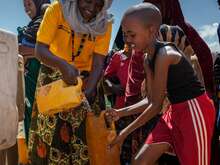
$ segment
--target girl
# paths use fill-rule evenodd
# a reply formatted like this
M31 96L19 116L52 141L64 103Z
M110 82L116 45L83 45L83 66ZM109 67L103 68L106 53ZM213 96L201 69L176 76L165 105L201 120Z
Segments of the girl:
M128 8L122 20L122 28L127 42L134 44L137 51L143 51L146 53L144 65L146 71L147 87L147 93L148 97L135 105L121 109L109 111L107 113L109 120L116 120L121 117L135 114L143 112L139 117L123 130L120 133L110 146L117 144L121 144L126 137L137 128L143 125L148 121L159 113L160 113L162 104L166 95L171 103L171 109L165 112L160 119L156 126L148 137L145 143L133 161L134 165L154 164L161 155L166 152L172 152L174 151L182 165L210 164L210 157L211 141L215 119L215 110L213 104L205 92L204 86L199 81L189 62L184 55L174 44L161 42L157 41L158 32L162 19L159 9L150 3L145 3Z

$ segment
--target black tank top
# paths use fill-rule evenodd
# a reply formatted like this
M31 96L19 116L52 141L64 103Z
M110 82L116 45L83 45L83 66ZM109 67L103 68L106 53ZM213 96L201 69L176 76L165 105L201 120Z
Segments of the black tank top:
M168 72L167 85L167 93L168 98L172 104L183 102L187 100L192 99L201 95L205 92L205 88L204 88L196 75L192 66L189 62L183 54L178 64L174 64L169 66ZM148 59L148 62L151 69L154 72L155 63L157 55L159 49L168 45L174 47L178 52L182 54L176 46L175 44L171 43L164 43L160 42L156 44L155 54L151 60Z

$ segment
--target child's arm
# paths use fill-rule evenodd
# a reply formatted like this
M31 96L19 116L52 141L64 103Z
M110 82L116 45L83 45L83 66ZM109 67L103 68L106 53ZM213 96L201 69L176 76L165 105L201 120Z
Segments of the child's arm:
M146 57L145 55L143 66L144 64L144 69L146 77L144 81L145 81L145 89L143 90L147 90L145 92L146 95L145 98L137 103L130 106L115 110L108 110L107 113L107 117L109 121L109 122L116 121L120 118L123 117L138 114L142 113L148 106L149 104L149 100L151 99L152 93L151 95L152 91L151 87L152 81L152 73L149 68L148 66L148 62ZM108 117L108 114L113 116L109 117Z
M159 54L156 60L155 67L154 79L152 85L152 99L149 104L149 105L141 115L127 127L121 131L118 137L113 141L111 145L115 145L116 143L120 143L132 132L143 125L155 116L160 112L163 101L166 95L167 78L168 72L168 68L169 66L172 62L173 61L173 57L172 56L162 55L161 57Z

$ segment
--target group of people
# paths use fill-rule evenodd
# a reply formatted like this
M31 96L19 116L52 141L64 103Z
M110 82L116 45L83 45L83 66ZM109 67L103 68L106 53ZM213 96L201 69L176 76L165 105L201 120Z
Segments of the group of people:
M27 26L18 29L19 53L23 56L25 64L25 105L24 120L19 129L24 132L25 143L18 143L10 149L0 152L0 160L4 161L7 153L8 164L35 165L47 165L62 164L66 165L89 164L90 160L88 146L86 139L86 118L88 112L98 112L105 111L106 122L116 124L117 136L109 144L109 150L117 145L121 148L120 160L122 165L162 164L201 165L218 164L217 159L218 151L211 147L214 140L217 109L213 101L216 95L214 77L219 83L219 74L213 74L213 62L210 49L192 26L185 20L178 0L148 0L127 9L123 16L115 42L116 50L108 54L114 16L108 12L113 0L55 0L50 4L50 0L23 0L25 11L32 20ZM37 88L41 88L58 80L62 80L70 87L78 84L79 76L83 81L83 96L80 104L76 107L69 107L54 114L48 115L40 113L36 98L38 93ZM26 148L25 153L18 153L17 145L20 148ZM21 161L20 157L25 154L27 158ZM219 64L215 63L216 73L219 68ZM111 103L111 109L107 105L107 101ZM103 95L105 99L100 99Z

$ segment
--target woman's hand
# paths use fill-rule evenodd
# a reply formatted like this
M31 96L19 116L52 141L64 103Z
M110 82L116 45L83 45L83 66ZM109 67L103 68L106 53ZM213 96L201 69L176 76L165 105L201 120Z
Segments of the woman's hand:
M71 85L76 85L77 83L77 76L79 76L79 71L74 66L70 64L65 60L53 54L49 49L49 45L43 44L45 43L37 42L35 48L36 53L36 58L44 64L50 67L58 69L62 74L62 78L66 84Z
M79 76L79 72L74 66L69 64L70 63L64 62L63 62L61 66L59 68L62 74L62 78L65 83L69 85L77 85L78 81L77 80L77 76Z

